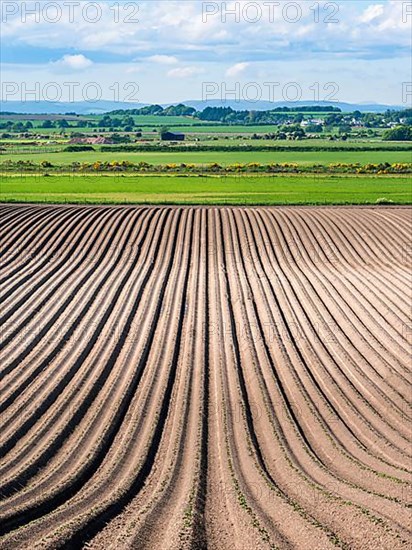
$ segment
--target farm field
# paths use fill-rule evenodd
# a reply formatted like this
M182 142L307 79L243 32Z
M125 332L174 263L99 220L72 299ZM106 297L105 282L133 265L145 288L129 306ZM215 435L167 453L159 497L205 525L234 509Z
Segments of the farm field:
M237 163L295 163L305 165L340 163L380 164L385 162L392 163L412 163L412 151L307 151L261 151L196 151L195 146L192 151L182 152L174 151L112 152L93 151L77 152L44 152L40 151L27 153L26 152L4 153L0 155L0 162L11 160L31 161L37 163L46 160L56 165L68 165L74 162L118 161L147 162L151 164L182 163L209 164L217 162L222 165L227 165Z
M214 125L209 122L199 125L183 126L178 124L174 127L172 121L172 131L183 132L189 134L206 134L204 133L213 134L241 135L269 133L274 132L274 125L266 124L268 125L234 125L218 124ZM151 128L144 128L145 132ZM156 125L152 128L155 129ZM167 119L165 123L168 123Z
M283 549L407 550L411 540L411 326L410 295L412 209L408 207L220 207L27 205L1 204L0 209L1 260L0 463L0 549L112 548L244 550ZM86 177L78 182L87 188Z
M28 175L3 176L0 185L0 201L4 202L95 203L143 203L206 204L374 204L380 199L386 199L396 204L410 204L412 200L412 188L410 176L381 175L377 176L359 175L326 176L317 174L301 175L251 176L247 175L213 176L176 176L170 175L146 176L99 175L93 176L71 175L42 176Z
M356 139L344 141L332 141L325 139L311 139L301 141L264 139L241 138L239 139L235 136L228 138L214 136L210 135L204 136L197 141L191 139L179 143L180 146L189 146L195 151L199 146L212 148L245 147L253 147L253 149L259 149L267 147L283 148L285 152L301 152L310 151L339 152L362 152L366 150L372 152L400 151L412 153L412 145L408 142L384 142L380 140L366 140ZM28 146L27 142L33 142L33 138L21 138L11 137L0 141L1 145L13 143L14 147L10 154L18 154L29 147L32 151L36 151L39 147ZM70 139L70 134L58 135L53 136L53 141L63 147L67 146ZM162 144L157 134L150 137L155 141L148 143L155 147ZM36 138L34 141L47 149L49 145ZM148 144L143 140L134 144L144 146ZM1 151L0 159L9 153ZM93 137L93 132L88 137ZM172 146L172 152L176 147Z

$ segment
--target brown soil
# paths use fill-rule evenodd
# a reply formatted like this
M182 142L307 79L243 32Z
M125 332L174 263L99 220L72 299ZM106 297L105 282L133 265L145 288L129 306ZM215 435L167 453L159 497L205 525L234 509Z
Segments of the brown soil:
M412 210L408 208L269 208L105 207L0 205L1 268L0 457L0 549L65 548L174 550L181 549L246 550L259 549L407 549L411 543L411 477Z

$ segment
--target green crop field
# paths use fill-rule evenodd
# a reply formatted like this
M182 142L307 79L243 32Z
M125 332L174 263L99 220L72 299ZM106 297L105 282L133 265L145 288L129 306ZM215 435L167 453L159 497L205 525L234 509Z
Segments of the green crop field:
M148 126L152 125L155 126L170 126L174 124L190 126L194 124L202 124L201 120L183 116L170 116L148 115L131 115L137 125L141 125ZM114 118L119 115L110 115Z
M378 135L382 129L373 129L374 138L361 137L354 130L346 141L340 137L337 128L321 138L298 139L277 140L257 139L252 134L272 134L280 129L275 125L253 126L212 123L182 116L133 115L136 126L133 132L128 133L129 144L107 145L94 145L92 150L65 151L70 144L71 134L75 131L88 136L107 136L116 142L123 133L121 129L115 130L116 137L106 128L38 128L41 118L33 115L34 132L24 135L13 134L0 141L0 172L4 174L0 189L0 199L4 201L122 203L235 204L375 204L380 199L399 204L412 203L412 186L406 172L409 167L391 167L383 173L380 164L412 164L412 144L408 142L384 142ZM262 170L261 174L213 175L206 167L215 163L225 167L230 165L256 163L262 166L272 164L297 164L301 173L263 175L263 168L244 169L251 172ZM173 131L186 133L186 141L176 144L158 141L160 126L167 126ZM112 165L124 161L134 163L145 162L157 168L146 167L147 174L132 174L132 169ZM328 167L335 164L363 166L363 175L357 175L356 167ZM91 115L86 117L96 125L103 115ZM136 141L136 130L142 128L143 140ZM296 172L295 168L277 167L277 171ZM105 163L89 175L95 162ZM183 164L198 165L194 168L179 167ZM17 164L20 162L32 162L36 166ZM373 131L364 129L363 136ZM10 160L12 165L1 165Z
M207 133L212 134L233 134L237 135L248 134L259 134L272 133L279 129L279 127L275 125L258 125L254 126L242 125L212 125L193 125L187 127L177 126L171 126L171 130L177 132L195 134L203 134ZM170 124L164 124L168 126Z
M169 176L98 176L10 176L1 178L0 197L1 202L98 203L152 203L197 204L374 204L381 198L397 204L407 204L412 202L412 188L410 178L397 176L352 176L348 177L314 176L227 176L217 177L191 176L187 177Z
M288 149L284 152L325 150L326 153L331 150L342 151L366 152L378 149L382 152L390 151L407 152L412 160L412 142L384 142L377 140L362 140L332 141L324 139L313 139L297 141L289 140L272 140L260 139L256 140L249 137L245 137L238 139L234 136L223 138L222 136L213 138L207 134L199 137L199 141L195 142L193 138L177 144L180 147L191 147L194 151L198 147L224 148L233 147L241 148L246 147L258 150L264 148L272 147ZM51 146L44 140L8 138L0 140L0 147L11 142L15 145L8 154L20 154L23 148L27 147L27 143L37 142L37 146L29 146L33 152L41 152L41 148ZM54 135L52 141L67 145L70 139L70 132L68 136ZM152 147L159 146L158 134L154 134L150 136ZM141 146L148 145L143 141L139 141L131 145ZM169 142L162 142L163 147L167 146ZM169 145L171 152L176 145ZM103 146L103 148L110 148L110 146ZM0 156L4 156L5 150Z
M238 163L249 163L256 162L264 164L273 163L296 163L304 165L339 163L358 163L362 164L373 163L379 164L384 162L395 163L412 163L412 151L292 151L273 152L261 151L197 151L194 147L194 151L182 152L174 152L174 150L141 152L111 152L91 151L71 153L65 151L41 153L8 153L0 155L0 163L9 160L19 160L32 161L36 163L46 160L56 165L68 165L74 162L117 161L127 160L134 162L144 161L153 164L181 163L208 164L216 162L223 165Z

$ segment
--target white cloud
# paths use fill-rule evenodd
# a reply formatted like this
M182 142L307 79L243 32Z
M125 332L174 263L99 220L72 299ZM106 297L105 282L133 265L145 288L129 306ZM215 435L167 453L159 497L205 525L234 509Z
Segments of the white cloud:
M206 73L208 80L220 82L226 78L254 79L258 82L286 81L299 82L309 99L312 95L309 86L318 83L337 82L342 90L346 82L351 83L338 99L357 99L387 102L393 96L393 103L399 104L403 83L410 80L409 60L411 39L410 22L403 10L408 3L401 0L360 0L353 2L342 0L335 2L319 1L319 11L313 10L316 3L300 0L292 3L302 7L302 17L295 23L288 22L282 15L283 5L262 2L262 17L254 24L241 17L239 22L229 14L225 23L222 19L223 4L219 3L219 13L205 21L202 15L203 3L198 0L142 1L137 23L131 24L124 20L133 10L120 10L120 20L114 21L115 13L108 3L97 0L102 9L102 16L98 23L89 23L82 15L81 7L75 9L75 23L70 22L67 9L62 8L66 15L53 24L46 22L39 7L39 23L32 16L23 24L19 13L8 17L2 28L2 40L9 53L17 46L25 53L30 65L38 65L34 82L67 78L67 72L76 71L76 80L89 79L107 83L106 97L110 97L113 80L130 79L135 73L145 101L165 102L201 96L198 74ZM380 78L392 67L397 67L391 81ZM229 9L248 4L247 0L226 3ZM17 63L11 80L18 82L22 77ZM59 59L62 50L76 55L67 55L54 63L47 62L51 58ZM269 19L270 11L265 4L274 4L274 22ZM311 82L304 83L303 74L310 69ZM328 17L336 18L338 23L325 23ZM99 62L91 63L97 51ZM28 0L25 4L34 6L36 1ZM288 12L292 18L296 10L291 8ZM166 88L164 84L165 73L169 77ZM340 10L332 16L336 3ZM320 66L327 66L327 71L321 71ZM373 73L369 71L368 66L374 66ZM252 7L248 13L253 16Z
M68 54L64 56L54 64L73 70L83 70L93 65L93 62L82 54L70 55Z
M359 19L361 23L368 23L381 16L384 12L384 6L381 4L372 4L366 8L362 14Z
M229 77L234 77L238 76L242 73L248 68L250 64L245 62L241 62L243 63L238 63L230 67L226 72L226 76Z
M196 67L180 67L182 68L177 68L170 70L167 74L167 76L174 78L186 78L203 73L204 72L203 70Z
M147 58L150 62L167 65L172 65L178 63L178 59L176 57L167 55L154 55Z
M2 64L2 82L19 82L23 73L28 91L36 88L35 82L41 82L39 96L40 100L50 100L41 89L51 82L58 82L63 93L61 101L84 101L86 89L91 81L100 83L103 99L114 100L113 87L114 81L119 83L119 100L124 101L131 93L130 82L134 81L140 86L132 101L146 103L176 103L191 99L201 99L201 80L211 80L210 75L218 75L215 80L221 83L225 68L221 64L209 63L207 70L207 79L201 76L188 79L182 78L169 78L165 86L165 73L153 64L150 71L143 71L136 79L126 72L127 66L116 63L104 64L99 62L94 64L89 70L77 72L75 79L67 78L67 72L57 72L52 64ZM259 68L262 72L257 82L273 82L276 78L281 84L269 93L267 86L262 89L262 101L272 98L276 101L284 100L283 87L296 80L296 75L300 75L298 81L303 93L302 100L313 100L314 74L320 83L320 99L324 99L331 89L323 90L323 83L334 81L340 85L336 100L354 102L376 102L397 105L402 105L402 84L404 80L405 64L404 59L365 60L340 60L337 69L335 60L314 58L303 65L300 60L288 61L288 63L278 60L269 65L264 62L253 64L253 70ZM18 90L4 99L11 101L20 101L24 95L21 85ZM75 88L73 97L70 98L69 87L66 82L75 80L81 84ZM222 90L219 86L215 99L222 98ZM386 75L386 79L382 82L382 74ZM91 108L96 105L92 101ZM32 95L27 98L33 100Z
M38 6L38 23L31 17L22 25L20 13L8 17L1 34L8 39L9 43L46 48L75 48L85 52L92 51L107 52L130 56L145 52L146 61L167 65L177 65L175 54L180 59L189 59L188 51L199 51L197 62L206 57L216 59L217 54L226 64L237 55L242 55L245 60L257 61L257 51L261 56L289 54L293 47L296 54L306 58L319 51L331 53L346 51L348 59L358 52L379 56L383 45L402 47L410 45L410 18L406 21L403 12L406 3L400 0L347 2L338 0L339 11L332 16L334 2L326 11L322 1L317 12L309 1L299 0L292 4L300 7L302 15L297 22L291 23L284 18L283 4L273 3L273 15L266 3L262 3L262 16L254 23L250 23L245 14L253 15L253 10L244 10L249 3L244 0L227 4L229 10L239 6L239 23L232 14L223 19L224 4L220 5L217 15L204 18L203 3L195 0L161 2L157 0L142 3L138 23L132 24L125 19L132 13L131 8L115 22L113 9L105 2L95 2L101 7L102 16L97 23L90 23L84 18L81 7L74 8L74 22L70 21L68 8L62 8L63 16L55 24L48 23ZM331 17L338 23L324 23ZM287 11L291 18L297 8ZM29 1L24 3L34 7L36 3ZM320 23L314 23L317 16Z

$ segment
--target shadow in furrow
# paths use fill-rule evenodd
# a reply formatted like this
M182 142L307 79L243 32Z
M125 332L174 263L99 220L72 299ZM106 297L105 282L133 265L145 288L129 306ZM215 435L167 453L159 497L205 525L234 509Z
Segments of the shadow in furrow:
M65 488L38 506L33 507L4 520L0 527L0 537L32 521L50 513L75 495L93 476L103 462L113 443L127 413L144 371L154 339L154 335L163 303L164 296L175 254L177 235L175 235L167 273L164 281L147 343L136 369L136 373L128 390L119 406L115 417L106 434L102 445L94 458L84 469L70 486ZM102 384L112 370L130 331L145 288L155 267L155 261L150 266L128 317L122 333L105 366L104 370L70 424L59 437L59 445L55 442L52 449L54 453L59 449L61 445L71 432L74 426L78 425L96 397ZM162 225L153 257L157 257L167 219L163 219ZM44 464L49 460L50 456L46 454ZM80 544L71 548L81 548ZM50 453L50 447L47 452Z
M188 257L185 276L183 284L182 297L179 315L178 326L169 375L165 392L158 416L158 420L143 464L130 486L116 501L110 504L96 517L91 519L76 532L61 547L68 550L72 550L84 547L105 525L118 515L133 498L139 493L151 471L161 440L169 409L170 402L175 380L181 347L183 322L185 316L187 292L189 280L191 258L192 254L193 228L191 226L190 241L188 245ZM172 267L176 248L176 237L173 246L166 284ZM163 288L160 302L162 302L167 285ZM156 323L161 310L158 306ZM144 360L146 364L149 351L148 349ZM124 407L123 418L127 412L128 408ZM132 394L126 406L130 405ZM123 419L121 417L119 427Z
M92 248L96 244L96 240L88 244L87 250L84 253L83 257L73 264L72 268L66 273L65 277L56 287L52 289L27 317L21 322L16 330L10 333L4 338L0 344L0 350L4 349L10 342L14 340L40 310L47 305L55 293L84 262ZM73 291L69 296L71 301L78 291L82 286L98 268L105 258L111 246L119 228L124 220L125 212L122 217L118 219L115 227L113 228L112 233L106 246L102 252L98 260L94 263L93 268L87 271L80 280ZM9 313L5 321L18 309L18 303ZM60 309L53 318L53 324L61 314ZM26 355L32 350L27 348L23 354ZM2 374L6 375L9 371L5 370ZM0 318L0 324L4 321ZM65 304L69 303L66 299Z
M104 278L100 282L90 298L80 312L71 326L53 350L19 386L11 395L0 404L0 413L4 412L36 377L45 369L64 347L73 335L77 327L96 299L100 291L121 260L120 254ZM138 252L121 284L116 291L115 298L105 312L103 317L78 359L62 380L58 387L60 392L73 377L78 368L89 354L99 336L102 329L114 307L117 300L140 256L140 246ZM52 318L43 328L27 348L2 372L4 376L20 365L26 356L46 335L49 330L57 321L60 315L71 302L88 278L88 274L81 280ZM33 417L23 424L20 428L8 442L0 447L0 459L4 456L35 422ZM49 396L36 411L37 420L49 407L59 393L53 392ZM128 231L128 237L132 234L133 226ZM106 248L107 253L109 246L109 242Z

